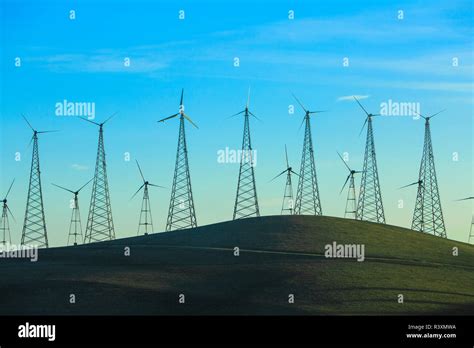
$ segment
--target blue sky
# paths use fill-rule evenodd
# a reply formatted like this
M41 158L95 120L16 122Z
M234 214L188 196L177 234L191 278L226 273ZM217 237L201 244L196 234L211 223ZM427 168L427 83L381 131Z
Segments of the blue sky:
M117 238L136 234L141 198L129 199L141 183L134 160L138 159L148 180L167 187L150 192L156 231L164 230L172 180L179 122L155 123L159 119L177 111L181 87L185 89L185 110L201 128L187 128L191 172L198 225L231 219L239 164L217 163L217 151L227 148L239 149L244 119L226 117L244 109L248 87L251 87L251 109L262 121L251 120L252 142L258 153L256 176L261 213L265 215L279 214L285 178L268 183L270 179L284 169L284 145L287 144L292 167L299 168L303 135L298 129L303 113L297 107L294 115L288 113L293 91L308 108L329 110L311 120L323 214L343 217L346 194L338 194L346 176L345 168L337 157L336 150L349 153L349 165L359 170L362 166L365 136L358 136L365 116L354 102L344 97L358 94L369 111L379 112L381 102L419 102L423 114L448 109L432 121L432 134L443 209L449 238L466 241L472 212L472 204L453 201L473 194L472 136L473 130L473 86L472 1L379 1L230 1L20 1L2 0L0 9L1 47L0 192L4 193L12 179L17 178L9 201L17 221L11 225L14 241L19 242L26 200L31 151L27 147L31 134L21 117L23 112L37 129L60 129L58 133L46 134L39 139L46 215L51 245L65 245L70 214L68 194L52 186L51 182L71 188L79 187L93 175L98 129L74 117L55 117L55 104L64 100L96 103L96 121L102 120L118 110L118 115L104 128L112 205ZM373 120L382 193L387 223L410 227L416 189L397 190L400 186L417 180L423 141L423 122L408 117L390 116ZM90 198L90 186L79 197L84 225ZM131 67L124 67L124 57L131 59ZM69 20L70 10L75 10L76 20ZM21 57L21 67L15 67L15 57ZM124 161L125 152L131 153L131 162ZM180 9L185 11L185 20L178 19ZM15 152L21 152L21 161L14 161ZM240 67L234 67L234 57L240 58ZM290 10L294 10L294 20L287 18ZM343 67L343 58L349 58L349 66ZM401 9L404 19L397 18ZM459 66L452 66L455 57Z

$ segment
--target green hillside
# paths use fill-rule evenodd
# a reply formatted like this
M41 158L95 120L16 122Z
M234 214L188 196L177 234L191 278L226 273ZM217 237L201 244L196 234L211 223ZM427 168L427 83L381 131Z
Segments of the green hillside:
M0 259L0 314L246 314L383 314L474 314L474 247L460 242L443 239L397 227L330 217L298 216L269 216L214 224L194 229L149 235L75 247L40 250L38 263L27 260ZM324 246L334 242L341 244L363 244L365 248L365 260L359 263L354 259L324 258ZM76 304L69 304L70 293L76 295ZM185 294L185 304L178 303L179 294ZM295 303L288 303L288 294L294 294ZM404 304L397 303L399 293L404 296ZM130 256L124 256L124 247L130 247ZM234 256L234 247L240 248L240 256ZM459 248L459 256L453 256L453 247Z

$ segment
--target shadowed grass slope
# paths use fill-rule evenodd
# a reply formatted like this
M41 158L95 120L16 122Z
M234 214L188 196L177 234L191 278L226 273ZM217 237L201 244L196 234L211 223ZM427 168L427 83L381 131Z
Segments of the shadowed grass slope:
M393 226L329 217L301 216L269 216L214 224L190 230L161 233L75 247L40 250L38 263L22 260L0 259L0 272L2 276L0 287L0 314L317 314L474 314L474 246L459 242L440 238ZM365 262L358 262L353 259L328 259L324 257L324 245L333 243L365 244ZM185 305L178 302L179 294L185 294ZM69 303L70 294L76 295L76 304ZM240 256L234 256L234 247L240 247ZM289 293L294 295L295 303L288 303ZM459 248L459 256L453 256L453 247ZM404 304L397 303L400 293L404 298ZM125 247L130 247L130 256L124 255Z

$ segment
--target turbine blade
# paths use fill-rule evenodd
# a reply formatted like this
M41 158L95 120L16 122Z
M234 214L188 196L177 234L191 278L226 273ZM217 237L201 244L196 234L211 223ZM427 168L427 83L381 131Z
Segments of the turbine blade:
M8 190L7 191L6 196L5 194L5 198L6 200L8 196L13 185L15 181L15 180L14 178Z
M198 129L200 128L193 122L189 116L184 113L181 115L185 116L183 117L186 118L192 125Z
M455 201L459 201L470 200L474 199L474 197L472 196L470 197L468 197L460 199L455 200Z
M292 170L291 169L291 173L292 173L299 177L300 175Z
M109 121L110 120L117 115L118 112L113 113L111 116L109 116L103 123L102 121L102 125L103 125Z
M236 116L241 114L245 112L245 110L244 110L240 112L239 112L228 117L226 118L228 119Z
M415 185L420 184L421 184L421 181L416 181L418 182L414 182L410 184L400 187L399 189L401 189Z
M343 158L339 152L337 152L338 155L344 164L351 173L351 168L348 166L346 162Z
M251 115L259 121L262 122L261 119L260 119L255 115L251 112L249 110L249 114Z
M340 192L340 195L342 193L351 175L350 173L348 176L349 177L347 177L345 182Z
M31 130L35 131L31 124L29 122L23 114L22 115L23 118L31 129Z
M14 221L15 223L16 221L16 220L10 209L8 205L6 205L7 209L11 216Z
M143 183L141 187L140 185L140 188L134 193L130 199L131 200L137 195L135 194L139 194L137 193L146 185L144 184Z
M363 125L359 134L359 137L361 135L363 130L364 130L366 123L367 125L368 116L365 120L364 124Z
M445 109L444 109L428 117L432 118L441 113L447 110Z
M354 95L353 97L355 100L367 115L368 117L369 115L369 113L367 111L358 100Z
M319 110L317 111L309 111L310 115L311 114L321 113L328 112L328 110Z
M307 116L303 117L303 119L299 127L298 132L300 131L304 122L306 118L306 117Z
M79 119L89 122L98 126L100 126L100 124L94 121L92 121L88 119L83 117L79 117Z
M143 180L144 183L146 181L143 174L140 166L137 160L136 159L136 163L138 167L140 174Z
M158 185L152 184L153 183L148 183L149 187L150 186L161 188L166 188L166 187Z
M182 88L181 96L180 101L180 106L184 105L183 104L184 90L184 88Z
M28 144L27 149L26 147L27 151L31 145L32 141L33 143L34 136L32 136L29 143Z
M292 94L295 99L303 109L306 113L307 112L306 108L304 106L296 96L292 93Z
M38 131L37 134L44 133L60 132L58 131L60 130L48 130L46 131Z
M268 182L271 182L286 172L287 172L287 169L285 169L285 170L281 172L281 173L277 175Z
M410 111L420 116L421 117L426 118L424 116L419 113L415 110L413 109L409 106L410 107L408 107Z
M179 113L177 113L175 114L170 116L162 119L156 122L164 122L164 121L175 117L179 115Z
M52 184L52 185L64 190L65 190L74 194L75 192L71 190L61 186L57 185L53 183Z
M83 185L79 190L76 191L79 192L93 180L95 178L91 178L88 182Z
M287 147L285 143L285 150L286 164L288 169L290 167L289 164L287 151Z

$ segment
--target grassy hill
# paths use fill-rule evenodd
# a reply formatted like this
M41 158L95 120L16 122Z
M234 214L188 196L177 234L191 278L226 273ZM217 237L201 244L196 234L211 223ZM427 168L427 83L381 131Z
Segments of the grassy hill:
M214 224L193 229L123 239L89 245L40 250L38 263L27 260L0 259L0 314L265 314L315 315L340 314L474 314L474 246L459 242L440 238L393 226L329 217L301 216L269 216ZM365 262L358 262L353 259L329 259L324 256L324 246L333 242L365 245ZM295 294L295 304L288 303L288 294ZM70 294L76 295L76 304L69 304ZM179 294L185 294L185 304L178 303ZM396 302L400 293L405 297L403 305ZM459 256L452 256L453 247L459 248ZM130 247L130 256L124 256L124 247ZM234 256L234 247L240 247L240 256Z

